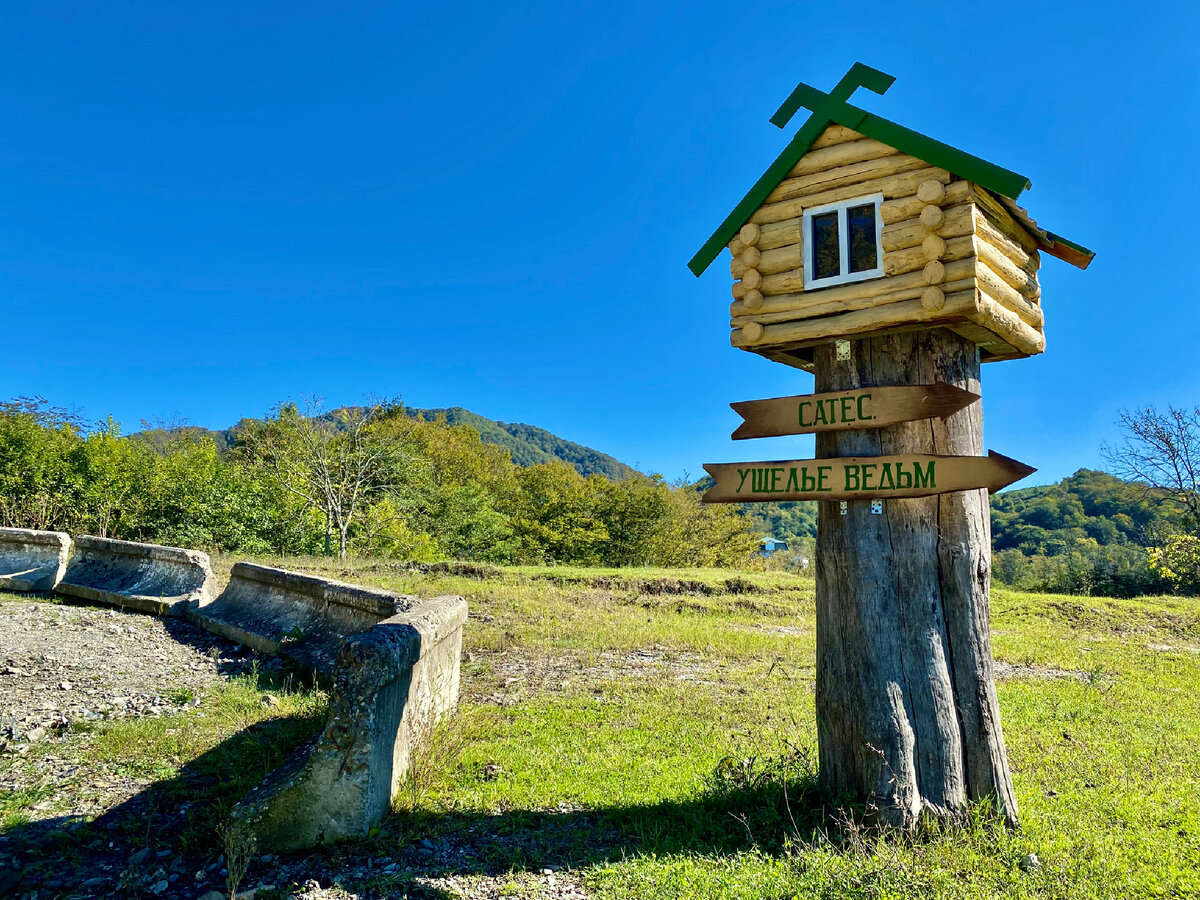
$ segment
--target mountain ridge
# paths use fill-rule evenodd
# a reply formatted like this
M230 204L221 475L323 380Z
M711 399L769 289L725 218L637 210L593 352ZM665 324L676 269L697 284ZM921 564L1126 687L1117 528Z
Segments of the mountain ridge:
M583 476L597 474L613 480L621 480L638 475L637 470L606 453L561 437L541 427L522 423L508 423L488 418L465 408L455 407L427 409L404 407L405 414L432 422L443 416L449 426L465 425L478 431L483 441L501 446L508 450L515 464L526 467L559 460L570 464ZM212 439L220 451L227 451L235 445L240 431L253 419L243 418L236 424L223 430L186 425L166 429L147 428L136 434L151 442L164 432L207 436Z

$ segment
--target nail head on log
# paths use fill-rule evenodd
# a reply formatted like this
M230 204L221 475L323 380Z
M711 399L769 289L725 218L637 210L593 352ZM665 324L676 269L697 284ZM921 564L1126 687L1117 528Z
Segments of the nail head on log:
M945 265L936 259L927 263L924 267L923 271L925 283L932 286L942 283L945 277Z
M942 259L946 251L946 243L944 239L937 235L928 235L922 243L923 256L930 261Z
M943 200L945 193L945 189L941 182L932 179L922 182L917 189L917 196L920 201L929 204L938 204Z
M941 227L945 220L945 215L940 207L931 204L924 207L920 215L920 221L922 225L929 229L934 230Z
M930 310L937 310L942 308L945 303L945 295L941 288L934 286L925 287L921 300L923 307Z
M757 322L750 322L743 327L742 332L746 341L750 343L754 343L761 339L763 335L763 326Z
M747 290L743 299L743 305L746 310L754 310L760 308L763 302L763 295L758 289Z
M752 246L757 243L761 233L759 225L754 223L748 223L741 228L738 236L746 246Z

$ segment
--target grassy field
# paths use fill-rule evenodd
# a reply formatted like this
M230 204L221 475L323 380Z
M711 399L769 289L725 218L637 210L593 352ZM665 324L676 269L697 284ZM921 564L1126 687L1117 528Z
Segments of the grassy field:
M289 561L286 566L425 596L462 594L472 610L465 633L462 709L421 759L369 853L397 857L417 839L452 842L466 835L489 834L476 874L500 875L501 893L522 894L521 873L549 864L569 869L597 898L1200 897L1200 602L1175 598L1117 600L993 591L992 622L1000 704L1021 813L1022 828L1008 831L980 813L966 827L875 839L832 823L815 789L813 582L793 575L726 572L510 568L417 573L387 562ZM271 721L311 724L321 705L320 694L283 690L281 704L266 708L256 697L279 686L243 677L211 692L185 720L99 724L80 743L79 753L101 754L112 765L141 766L163 782L231 736ZM403 875L376 875L362 889L400 897L409 889ZM27 820L29 803L10 796L0 806L6 826ZM229 798L209 798L214 809Z

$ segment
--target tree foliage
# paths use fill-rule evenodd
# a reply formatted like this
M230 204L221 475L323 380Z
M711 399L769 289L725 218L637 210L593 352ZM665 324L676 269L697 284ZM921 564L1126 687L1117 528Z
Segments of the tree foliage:
M245 420L232 436L191 428L158 428L127 436L111 419L91 427L39 400L21 398L0 406L0 525L53 529L232 552L289 554L322 552L328 536L336 536L339 551L425 561L451 557L506 563L739 566L753 562L757 539L743 517L727 507L702 507L694 487L632 473L613 481L599 474L584 475L563 460L518 467L504 448L484 441L474 427L408 415L397 401L325 412L318 404L281 404L262 420Z
M1153 567L1149 549L1178 516L1142 485L1125 481L1104 472L1082 469L1056 485L1007 491L992 496L993 573L1000 582L1028 589L1056 592L1121 596L1158 593L1171 589L1171 582Z

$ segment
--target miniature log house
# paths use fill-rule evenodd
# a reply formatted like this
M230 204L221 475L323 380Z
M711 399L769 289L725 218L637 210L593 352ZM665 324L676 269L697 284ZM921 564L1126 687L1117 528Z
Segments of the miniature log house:
M731 344L781 363L812 371L814 347L837 338L859 337L944 326L978 346L981 362L1027 357L1043 352L1045 344L1038 272L1042 251L1084 269L1094 253L1039 226L1015 201L1030 185L1029 179L846 103L857 86L883 94L895 78L857 63L829 95L801 83L770 120L781 129L802 105L813 113L782 153L688 264L699 276L726 246L732 254Z

